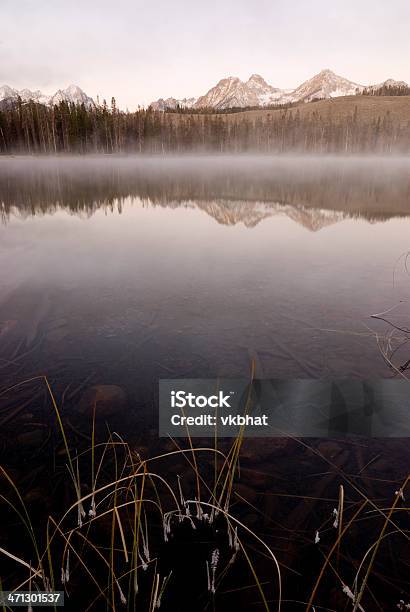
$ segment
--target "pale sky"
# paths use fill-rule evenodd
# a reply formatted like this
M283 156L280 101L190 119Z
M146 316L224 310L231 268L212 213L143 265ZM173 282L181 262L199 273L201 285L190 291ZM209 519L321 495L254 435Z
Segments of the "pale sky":
M159 97L185 97L202 95L221 78L234 75L246 80L252 73L261 74L271 85L286 88L295 87L324 68L330 68L340 75L362 84L380 82L389 77L410 82L410 0L222 0L63 0L0 0L0 86L6 84L18 88L40 89L48 94L74 83L83 88L89 96L110 99L114 94L120 107L132 110L139 104L147 104Z

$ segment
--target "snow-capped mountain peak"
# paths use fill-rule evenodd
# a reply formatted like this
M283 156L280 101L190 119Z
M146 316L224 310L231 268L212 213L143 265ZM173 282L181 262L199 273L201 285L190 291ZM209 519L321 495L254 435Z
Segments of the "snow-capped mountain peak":
M17 92L23 102L27 102L31 100L40 103L44 104L48 104L50 100L50 96L43 94L40 90L32 91L26 88Z
M16 100L20 97L23 102L27 102L31 100L41 103L46 104L50 101L50 97L43 94L40 90L32 91L27 88L20 90L14 89L7 85L3 85L0 89L0 101L7 100L12 102Z
M263 106L274 103L286 92L268 84L260 74L253 73L246 82L236 77L231 76L220 80L215 87L211 88L205 95L198 98L195 107L200 108L211 108L222 109L235 107L244 108L242 107Z
M323 78L333 78L333 77L337 76L331 69L327 68L325 68L320 71L317 76L321 76Z
M409 89L409 84L404 81L400 81L390 78L380 83L368 86L365 88L365 92L372 94L376 93L384 89L395 89L399 90L404 89Z
M383 86L390 87L409 87L408 83L402 80L400 81L390 78L389 78L379 85Z
M91 107L94 106L94 102L78 85L71 84L64 90L58 90L50 99L50 103L53 105L58 104L63 101L70 103L76 104L83 104L87 107Z
M4 85L0 87L0 100L2 100L16 96L18 92L14 89L7 85Z
M83 104L87 107L95 106L93 99L86 94L78 85L70 85L65 89L61 89L51 96L44 94L39 90L33 91L27 88L20 90L12 88L7 85L3 85L0 89L0 101L6 100L12 103L16 101L20 97L23 102L33 101L41 104L50 105L58 104L63 101L75 104Z
M290 101L310 101L314 99L318 99L354 95L364 89L363 86L349 80L336 74L329 69L324 69L310 79L307 80L290 93L288 97Z
M255 73L253 73L249 78L247 82L248 84L251 83L262 84L260 85L265 86L270 87L263 77L259 74Z
M254 91L262 95L277 92L282 90L278 88L273 87L267 83L265 79L261 76L257 74L252 74L246 83L246 85Z
M193 97L189 98L178 99L171 97L165 99L161 98L154 102L150 105L153 110L162 111L169 109L173 110L177 108L192 108L196 102L196 98Z
M246 83L247 87L257 96L258 100L258 105L262 106L274 103L286 93L285 91L279 88L274 87L268 84L264 78L258 74L252 74Z
M237 77L230 76L219 81L216 86L210 89L205 95L198 98L195 106L199 108L205 108L207 107L221 109L231 107L240 107L257 105L258 103L256 94L242 81Z

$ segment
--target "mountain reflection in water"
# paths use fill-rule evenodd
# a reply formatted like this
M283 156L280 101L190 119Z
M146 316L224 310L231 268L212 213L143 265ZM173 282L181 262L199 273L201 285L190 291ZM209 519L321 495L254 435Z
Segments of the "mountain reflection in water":
M253 227L262 220L276 214L285 214L313 231L347 217L357 217L374 221L410 215L410 162L405 158L324 158L216 157L162 158L108 157L78 158L3 158L0 165L0 197L2 218L5 223L10 214L30 215L49 214L62 208L79 215L91 216L98 208L121 210L126 199L138 198L145 204L153 206L180 207L196 207L204 210L220 223L231 225L242 222L246 227Z

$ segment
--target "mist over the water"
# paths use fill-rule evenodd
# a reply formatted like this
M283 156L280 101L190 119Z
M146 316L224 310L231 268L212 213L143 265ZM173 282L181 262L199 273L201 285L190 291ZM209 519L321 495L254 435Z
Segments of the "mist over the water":
M130 156L40 157L3 158L0 164L0 198L3 218L13 211L26 215L48 212L60 208L90 214L101 206L111 206L129 197L139 197L149 204L177 206L187 202L209 201L230 202L260 202L290 206L335 210L372 219L406 215L410 213L410 159L405 157L392 157L284 156L276 157L259 155L221 156L156 156L152 157Z

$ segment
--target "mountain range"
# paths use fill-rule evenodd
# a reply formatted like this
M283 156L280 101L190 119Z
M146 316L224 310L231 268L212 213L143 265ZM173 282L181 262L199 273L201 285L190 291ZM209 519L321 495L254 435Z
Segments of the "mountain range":
M294 89L282 89L268 84L264 78L257 74L252 74L247 81L243 81L237 77L229 77L222 79L205 94L197 98L193 97L178 99L171 97L165 99L161 98L150 104L151 108L155 110L164 111L168 109L185 108L190 109L212 108L219 110L234 108L260 107L301 102L307 102L317 99L322 99L353 95L364 92L373 94L384 88L409 88L407 82L390 79L378 84L362 85L349 80L336 74L326 68ZM73 84L64 89L60 89L50 96L38 90L33 91L29 89L18 90L6 85L0 86L0 109L16 103L19 96L24 103L31 101L52 106L63 101L76 104L84 104L88 109L96 106L95 101L78 86Z
M234 107L238 108L266 106L299 102L308 102L313 100L353 95L367 91L373 93L384 87L408 87L407 83L390 79L378 84L365 86L349 80L336 74L326 68L294 89L282 89L268 84L264 78L257 74L252 74L247 81L243 81L237 77L229 77L221 80L204 95L197 98L192 97L183 99L169 98L165 99L161 98L151 103L151 108L158 110L174 109L178 107L199 109L204 108L212 108L220 110Z
M28 89L17 90L7 85L0 86L0 102L4 105L15 103L19 97L20 97L23 102L27 102L31 100L38 103L52 106L63 101L76 104L83 104L88 108L95 106L94 100L90 97L77 85L70 85L65 89L60 89L52 95L43 94L40 90L32 91Z

